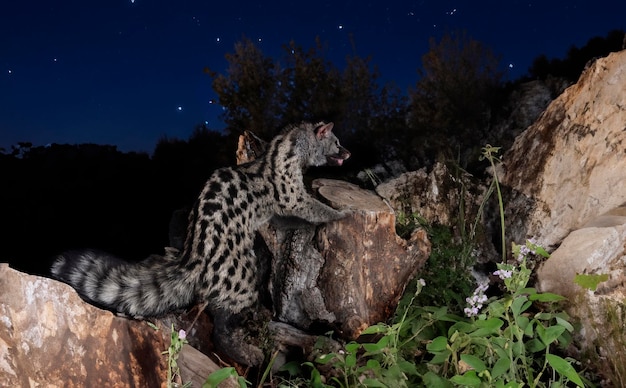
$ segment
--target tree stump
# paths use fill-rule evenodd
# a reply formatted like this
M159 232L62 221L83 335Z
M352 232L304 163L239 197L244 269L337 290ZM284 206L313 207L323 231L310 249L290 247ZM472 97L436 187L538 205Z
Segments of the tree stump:
M349 209L349 214L345 218L319 226L312 225L300 219L278 219L261 229L260 233L271 254L271 272L268 287L277 321L289 324L305 331L321 325L335 328L344 339L355 339L367 326L386 320L392 316L407 284L423 266L430 253L430 243L424 230L418 228L406 241L395 233L395 214L392 208L377 194L347 182L327 179L316 179L311 186L319 199L338 209ZM238 163L247 162L265 146L254 136L246 134L239 140Z

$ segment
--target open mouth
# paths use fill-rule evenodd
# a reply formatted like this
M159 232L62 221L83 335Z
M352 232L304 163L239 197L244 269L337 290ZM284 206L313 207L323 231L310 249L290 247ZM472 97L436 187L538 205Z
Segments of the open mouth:
M331 156L327 156L327 164L331 166L341 166L343 163L345 159L335 155Z

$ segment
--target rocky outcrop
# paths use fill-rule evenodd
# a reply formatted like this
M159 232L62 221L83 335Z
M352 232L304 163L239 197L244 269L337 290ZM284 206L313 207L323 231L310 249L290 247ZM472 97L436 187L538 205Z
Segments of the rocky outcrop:
M539 119L517 138L512 148L504 155L500 181L507 187L505 200L508 237L517 243L533 236L539 244L554 252L537 272L537 286L541 291L562 294L568 298L567 312L580 324L575 343L579 352L576 357L592 364L612 386L626 386L626 334L624 318L626 295L626 208L620 206L626 202L626 50L597 60L584 71L578 82L553 101Z
M584 227L569 234L558 248L537 272L538 284L539 289L559 294L569 298L568 312L580 323L581 330L576 333L576 342L579 349L578 359L586 359L610 381L612 386L626 386L626 319L624 319L626 294L626 208L620 207L589 221ZM575 280L578 275L583 275L588 281Z
M507 230L512 240L521 241L528 237L536 237L541 245L548 248L557 246L571 231L576 229L592 218L626 202L626 50L597 60L581 76L578 83L566 89L557 99L553 101L539 119L517 138L513 146L503 157L503 171L500 175L502 183L513 191L507 199Z
M8 387L47 386L55 387L104 386L120 387L125 386L166 386L166 360L161 353L169 347L160 332L149 327L146 322L135 321L117 317L111 313L83 303L72 288L59 282L18 272L9 268L7 264L0 264L0 386Z
M163 353L170 347L171 323L181 328L182 324L175 316L153 321L156 329L145 322L118 317L110 312L85 303L71 287L54 280L26 274L12 269L6 264L0 262L0 387L44 386L49 387L167 387L167 356ZM213 361L187 344L182 350L178 362L183 382L191 381L196 386L201 386L208 374L219 368ZM228 387L239 386L233 381L227 381L221 386Z
M460 169L454 170L449 169L445 164L437 162L430 169L424 168L414 171L404 173L377 186L375 192L388 201L392 208L402 217L416 215L430 225L441 225L449 227L453 230L455 238L460 239L468 237L474 232L473 237L477 244L476 249L476 259L481 263L495 260L499 256L488 237L491 233L492 225L484 225L481 211L487 188L483 183Z

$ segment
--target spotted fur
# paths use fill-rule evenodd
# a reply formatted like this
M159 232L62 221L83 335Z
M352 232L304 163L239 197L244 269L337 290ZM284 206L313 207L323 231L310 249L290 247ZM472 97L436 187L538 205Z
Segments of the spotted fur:
M339 219L345 214L320 202L308 194L303 182L303 173L308 166L341 165L350 155L332 132L333 123L303 123L287 128L270 143L265 154L251 163L216 170L206 183L189 217L189 224L183 251L177 255L171 250L163 257L154 256L138 263L129 263L103 253L94 251L68 252L59 256L51 268L55 277L70 284L86 299L97 305L135 317L153 317L206 301L213 312L219 311L225 323L242 310L256 306L259 293L258 264L253 248L256 230L275 216L297 217L316 224Z

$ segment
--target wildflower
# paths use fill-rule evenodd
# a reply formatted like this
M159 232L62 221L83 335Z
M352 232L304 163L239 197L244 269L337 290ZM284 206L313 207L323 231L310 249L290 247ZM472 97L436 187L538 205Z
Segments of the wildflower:
M182 329L180 331L179 329L178 336L180 340L185 340L186 338L186 331Z
M483 282L479 283L472 296L465 299L469 306L464 309L465 315L469 317L477 316L485 303L489 300L485 294L489 286L488 280Z
M418 282L423 288L426 284L426 283L424 279L420 278L418 281Z
M506 279L511 278L513 272L510 270L499 269L494 272L493 271L493 275L497 276L501 279L503 280Z

